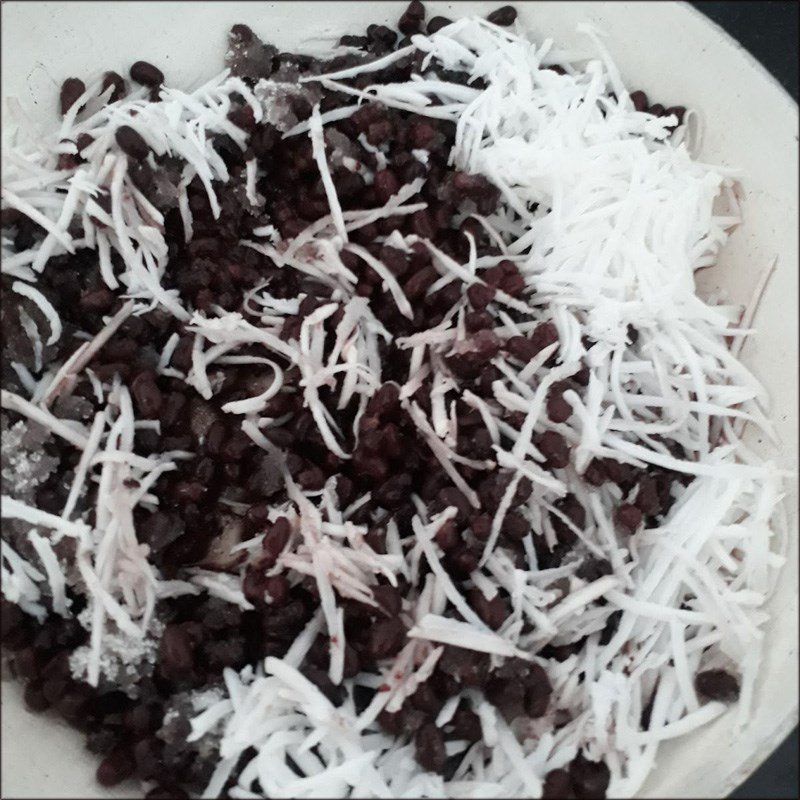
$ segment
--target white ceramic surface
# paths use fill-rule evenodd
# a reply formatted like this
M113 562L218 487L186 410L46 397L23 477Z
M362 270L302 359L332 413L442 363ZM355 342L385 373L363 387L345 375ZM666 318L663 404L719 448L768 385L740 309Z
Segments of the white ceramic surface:
M520 2L521 19L537 39L553 36L559 44L589 52L587 42L574 31L579 21L593 21L607 33L607 43L630 88L642 87L665 105L679 103L700 109L706 124L703 159L743 168L744 226L733 236L720 266L701 275L704 288L724 287L733 301L746 301L761 271L776 254L779 262L756 319L758 338L745 347L744 358L773 395L775 421L783 443L776 456L783 465L797 469L798 410L798 109L795 103L748 53L716 26L684 3L590 2ZM311 37L362 31L368 22L396 21L405 3L211 2L196 3L88 2L8 2L2 4L2 96L17 95L38 121L54 123L58 89L63 78L112 68L124 74L132 61L144 58L161 66L170 84L181 87L220 70L228 27L245 21L267 40L287 49ZM774 616L766 630L765 657L756 694L754 719L746 730L734 733L731 713L691 736L663 745L642 797L724 797L760 764L798 721L798 643L797 496L795 483L786 504L792 521L788 562L768 607ZM92 780L96 762L84 752L79 736L48 717L31 716L22 707L17 686L3 685L2 797L121 797L137 795L136 787L104 792ZM426 2L429 15L484 14L501 3L470 2L456 3Z

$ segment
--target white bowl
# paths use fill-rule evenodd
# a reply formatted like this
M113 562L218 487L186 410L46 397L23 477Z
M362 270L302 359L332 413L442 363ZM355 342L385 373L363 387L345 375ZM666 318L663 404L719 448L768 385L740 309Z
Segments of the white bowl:
M706 123L702 159L744 168L744 225L733 236L719 267L702 274L703 289L724 287L733 301L747 300L762 269L777 255L777 268L756 315L757 338L745 347L744 359L772 394L775 422L783 444L776 457L782 465L797 469L798 415L798 241L797 237L798 107L773 79L739 44L686 3L554 2L518 4L521 19L537 39L553 36L559 44L587 49L586 40L574 31L578 22L593 21L607 33L607 44L630 88L644 87L649 95L668 105L679 103L699 109ZM8 2L3 5L2 96L16 95L38 121L54 123L61 80L109 68L125 74L131 62L142 58L161 66L171 85L181 86L216 73L222 66L226 32L232 23L245 22L265 39L288 49L312 37L361 31L371 22L396 22L406 3L280 3ZM788 559L768 608L773 617L766 629L766 648L750 726L736 734L730 713L690 736L664 744L641 797L723 797L744 780L772 751L798 721L798 626L797 489L787 499L791 541ZM23 708L18 686L3 684L2 797L131 797L135 786L104 790L94 782L95 759L83 749L81 736L50 717L32 715ZM501 3L469 2L427 2L428 15L484 14Z

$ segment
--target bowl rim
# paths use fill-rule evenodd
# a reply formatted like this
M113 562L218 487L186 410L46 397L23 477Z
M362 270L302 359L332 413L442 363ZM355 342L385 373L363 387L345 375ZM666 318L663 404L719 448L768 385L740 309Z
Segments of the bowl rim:
M733 768L722 779L721 783L723 791L726 796L740 786L762 766L798 724L800 720L800 698L795 698L795 702L787 711L768 737L764 738L748 759L742 764ZM719 24L686 0L680 0L677 4L686 12L700 20L716 32L722 42L735 49L739 57L744 59L751 68L757 71L783 103L797 114L799 109L798 102L765 65L759 60L738 40ZM787 563L786 568L791 568Z
M692 15L695 21L699 19L710 30L715 33L720 47L727 47L735 51L737 57L759 76L765 91L769 91L773 98L792 114L798 115L798 101L761 62L740 42L720 25L686 0L672 0L668 5ZM717 779L720 790L720 796L725 796L738 787L763 764L797 724L800 713L800 703L796 695L793 704L782 714L769 735L762 738L749 757L739 764L731 768ZM797 564L787 564L784 569L797 572ZM9 5L24 5L18 0L10 0ZM796 529L789 533L797 533Z

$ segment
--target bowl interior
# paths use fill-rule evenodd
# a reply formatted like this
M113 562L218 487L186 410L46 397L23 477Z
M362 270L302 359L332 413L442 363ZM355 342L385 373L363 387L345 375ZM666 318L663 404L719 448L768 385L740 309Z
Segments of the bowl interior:
M744 224L733 236L719 266L698 277L702 291L724 290L732 302L746 302L766 265L777 255L777 266L754 321L759 336L744 349L744 360L772 394L774 420L782 442L774 455L781 465L797 469L798 377L797 105L741 46L685 3L634 3L554 2L518 4L521 20L537 40L552 36L563 48L592 54L590 43L574 31L578 22L592 21L606 33L606 43L630 88L642 88L665 105L680 104L699 109L705 124L703 160L742 168ZM130 63L141 58L160 65L172 86L190 85L221 70L227 28L245 21L265 39L285 48L301 46L311 53L333 43L342 32L361 32L369 22L395 22L406 4L345 2L324 6L311 2L276 3L82 2L3 3L2 97L17 96L37 124L54 124L59 85L65 77L113 69L125 74ZM723 797L764 760L797 720L798 644L797 496L795 480L785 504L790 518L788 560L767 608L773 616L765 631L766 643L751 725L735 732L730 712L692 735L663 744L642 795L646 797ZM133 787L104 791L92 779L97 761L83 750L80 737L52 718L30 715L22 706L18 686L3 683L2 795L18 797L130 797ZM469 2L427 2L428 15L484 14L501 3Z

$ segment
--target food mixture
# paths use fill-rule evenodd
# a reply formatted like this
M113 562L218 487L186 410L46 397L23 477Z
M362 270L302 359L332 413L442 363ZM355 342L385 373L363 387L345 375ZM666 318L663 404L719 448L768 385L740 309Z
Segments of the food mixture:
M731 726L746 724L758 672L765 601L781 563L780 472L741 441L746 423L770 436L763 388L737 360L753 311L695 294L694 272L712 264L739 219L734 172L695 161L694 114L626 89L598 34L586 27L584 56L529 38L509 5L482 19L432 17L414 0L394 28L376 24L341 38L326 56L282 52L241 23L230 30L224 71L193 90L172 89L161 68L139 60L129 72L62 82L59 123L34 131L18 103L8 103L2 194L2 575L4 668L22 681L30 710L52 709L84 734L104 786L137 777L147 797L618 797L637 794L661 744L728 714Z

